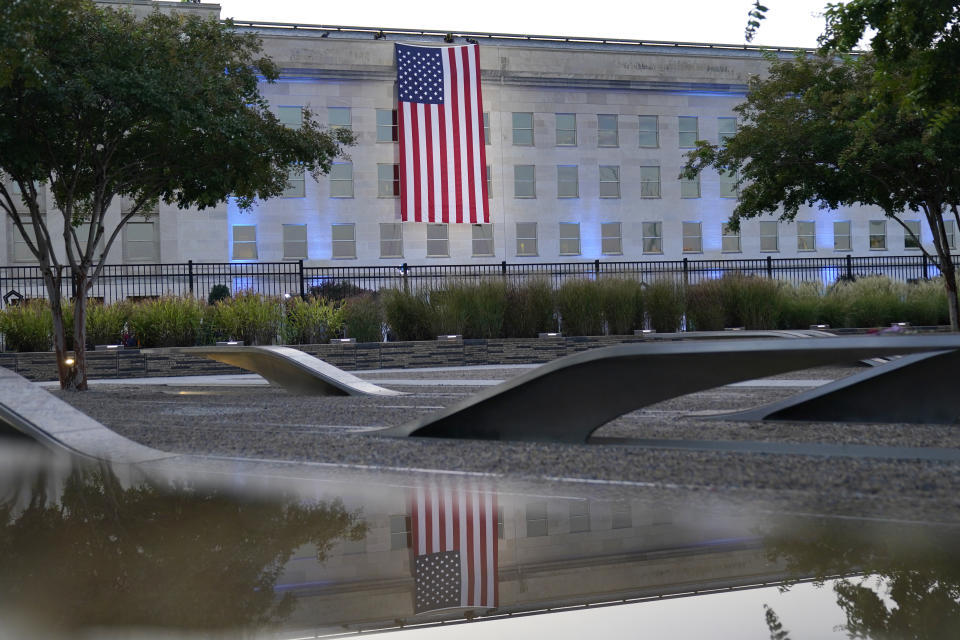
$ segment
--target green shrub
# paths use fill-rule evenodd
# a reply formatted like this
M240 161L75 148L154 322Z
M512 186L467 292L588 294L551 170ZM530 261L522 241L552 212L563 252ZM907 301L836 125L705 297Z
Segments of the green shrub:
M671 279L663 278L651 282L644 290L644 306L647 320L651 328L659 332L675 332L680 327L684 312L684 290L679 284Z
M204 315L204 305L197 299L167 296L151 300L142 300L132 306L127 324L138 343L142 348L161 347L192 346L197 343Z
M215 305L216 303L231 297L230 289L225 284L217 284L212 287L208 296L208 305Z
M687 329L693 331L715 331L722 330L726 325L726 311L724 307L724 294L722 280L707 280L686 287L685 297Z
M804 282L794 285L786 283L781 283L779 327L786 329L808 329L811 325L824 322L833 325L823 320L821 316L821 310L823 295L823 288L816 282Z
M603 335L603 300L600 288L597 282L590 280L575 279L564 282L556 293L556 307L560 320L561 331L566 335L577 336Z
M630 335L634 329L642 328L643 322L643 291L642 286L638 281L624 278L605 278L599 281L603 317L608 333L612 335Z
M285 314L282 334L285 344L317 344L324 343L342 331L344 310L342 304L327 301L323 299L315 299L305 300L297 296L286 301L284 307Z
M123 334L132 310L132 305L126 301L121 301L108 305L92 300L88 305L86 319L87 344L93 346L100 344L121 344Z
M382 298L385 319L396 340L404 341L411 340L423 340L434 339L436 335L434 328L436 324L435 315L426 292L410 293L398 290L390 290L385 292Z
M504 337L513 338L537 337L539 333L557 330L555 317L554 292L548 281L542 278L532 278L519 283L510 284L506 288L506 307L504 317Z
M825 297L824 304L830 316L841 316L836 323L830 322L831 326L860 327L888 326L892 322L902 321L906 315L903 301L905 296L905 284L893 281L883 276L872 276L859 279L853 282L839 281L832 286Z
M324 298L331 301L342 301L348 298L373 293L372 291L362 288L347 281L324 281L322 284L311 287L309 292L312 297L317 298Z
M4 334L6 350L26 352L33 351L49 351L52 347L52 316L49 306L45 300L24 300L18 305L8 307L0 313L0 331Z
M781 289L779 283L771 279L730 273L720 280L723 307L725 316L724 327L743 327L756 330L773 329L777 328L780 311L780 297Z
M947 296L942 279L935 279L906 285L904 305L904 320L918 326L939 325L949 324L949 311L947 303Z
M278 335L282 317L282 304L278 298L265 297L253 292L244 291L231 298L217 303L214 308L213 323L215 330L220 337L230 340L241 340L247 345L272 345Z
M502 336L507 304L506 286L498 279L476 283L456 282L430 292L429 297L436 322L434 334L461 334L467 338L496 338Z
M371 294L348 297L342 308L342 322L345 337L355 338L357 342L381 342L382 336L383 317L380 303L377 297Z

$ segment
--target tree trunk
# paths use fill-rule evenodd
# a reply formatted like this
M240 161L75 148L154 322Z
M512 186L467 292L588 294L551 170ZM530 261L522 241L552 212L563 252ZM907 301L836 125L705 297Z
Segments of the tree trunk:
M88 301L87 290L88 288L86 274L80 274L76 283L76 297L73 308L75 365L74 366L75 375L71 381L70 390L79 391L87 390L88 386L87 382L86 349L86 338L85 323Z
M950 259L944 260L941 256L941 272L944 278L944 284L947 295L947 298L951 331L957 332L960 331L960 306L958 306L957 284L955 267Z

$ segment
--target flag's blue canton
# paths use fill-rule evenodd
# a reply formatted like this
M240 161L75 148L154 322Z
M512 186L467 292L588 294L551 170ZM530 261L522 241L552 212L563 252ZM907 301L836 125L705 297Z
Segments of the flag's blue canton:
M397 55L399 98L400 102L407 102L431 104L443 104L443 66L442 62L443 48L428 48L397 45Z

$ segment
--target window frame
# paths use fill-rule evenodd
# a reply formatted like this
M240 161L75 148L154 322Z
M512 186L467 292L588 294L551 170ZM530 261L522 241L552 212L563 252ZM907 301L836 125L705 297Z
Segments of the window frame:
M333 162L328 175L329 181L329 198L348 199L354 198L353 162ZM335 186L341 183L345 183L349 185L349 195L343 194L335 193ZM335 175L335 171L337 171L337 167L349 167L349 177L340 177Z
M398 143L399 139L398 130L398 116L397 109L391 109L377 108L375 116L376 122L376 143ZM391 124L381 122L383 114L390 114ZM389 136L384 136L384 131L388 132Z
M356 223L331 223L331 260L348 260L357 258L356 243ZM352 236L350 239L336 238L335 228L351 229ZM337 255L337 246L349 246L351 250L351 255Z
M601 222L601 251L602 255L623 255L622 222ZM613 241L615 240L617 244L617 251L609 251L605 248L607 241ZM604 229L610 225L616 225L616 236L608 234L606 229Z
M397 163L377 163L378 198L398 198L400 189L400 173L399 169L400 165ZM391 167L390 172L392 176L388 179L383 178L387 167ZM387 184L391 185L389 189L384 189ZM389 190L390 194L385 192Z
M760 252L765 253L775 253L780 251L779 242L779 221L768 221L759 221L758 226L760 245ZM764 248L764 239L773 238L773 242L774 248ZM775 231L771 234L768 230L772 228Z
M887 244L886 220L868 220L868 247L870 251L885 251L888 249ZM880 238L881 242L879 246L875 246L874 239L876 238ZM875 232L875 225L879 225L880 233Z
M796 221L797 241L797 252L814 252L817 250L816 235L816 222L813 220ZM803 244L804 239L809 239L810 247L804 247ZM804 233L806 225L810 225L808 232Z
M703 253L703 245L702 222L696 221L682 221L681 224L682 253ZM687 248L687 239L696 239L696 248ZM691 229L690 225L695 226L696 234L687 233Z
M619 165L600 165L598 168L598 191L600 199L617 199L621 198L621 177ZM613 171L614 180L604 180L604 170ZM605 185L615 185L615 194L605 194Z
M619 148L619 119L618 114L597 114L597 144L598 148ZM609 141L605 143L602 140L603 134L612 135L612 142ZM609 124L612 120L613 125L612 130L609 126L605 127L600 124L605 121Z
M641 225L642 237L642 253L648 255L663 255L663 221L642 221ZM648 249L648 242L655 242L655 244Z
M641 114L638 117L638 148L660 148L659 131L659 115ZM654 145L643 144L644 133L648 134L653 132L654 140ZM643 128L644 119L652 119L653 121L653 130Z
M257 225L235 225L231 226L231 260L259 260L258 241ZM253 233L252 240L237 239L238 232L244 229L252 229ZM238 246L245 247L253 246L253 256L239 256L237 250Z
M288 168L287 184L281 196L283 198L302 198L306 197L305 190L306 179L305 170L302 165L294 165Z
M380 259L392 259L404 257L403 236L403 225L399 222L380 222L379 227L380 253ZM400 250L396 253L385 252L385 247L389 243L396 243ZM385 237L384 232L385 228L394 228L399 232L396 237Z
M680 195L681 199L696 199L701 198L701 191L700 174L698 173L695 178L692 179L680 178ZM686 191L691 187L690 186L694 187L693 195Z
M699 120L697 116L678 116L678 147L682 149L696 148L696 142L699 138ZM692 123L694 129L685 129L683 125ZM693 134L689 144L685 144L686 139L685 136L689 136Z
M276 115L281 124L292 129L301 129L303 122L303 106L291 105L278 105ZM286 117L280 117L284 114L292 114L297 113L298 117L294 118L289 118L290 122L285 122Z
M579 198L579 169L578 165L557 165L557 199L574 199ZM573 194L564 194L560 185L572 185L573 187ZM572 169L573 180L563 179L564 169Z
M578 146L577 127L577 113L555 113L555 126L556 146L561 147L574 147ZM569 117L573 119L572 128L561 128L560 124L562 117ZM572 134L572 142L561 142L561 132L568 134Z
M495 255L494 229L491 222L486 224L471 224L471 241L472 257L491 257ZM489 251L478 252L478 243L489 243ZM478 237L477 232L483 230L484 237Z
M515 223L515 257L535 257L539 255L538 250L538 222L523 221ZM521 250L522 246L521 242L532 242L532 250ZM521 234L521 225L525 230L532 229L532 237L529 233Z
M740 229L734 232L730 227L728 223L721 223L721 253L742 253L741 234ZM736 248L734 249L728 248L728 240L734 238L736 239Z
M658 199L662 197L661 180L661 167L657 165L640 166L640 197L643 199ZM645 195L644 192L652 190L647 188L647 185L655 185L655 195ZM651 180L647 174L655 171L656 180Z
M848 252L852 251L852 224L850 220L846 220L844 221L833 221L833 229L834 251L843 251ZM846 247L838 246L838 238L846 238ZM838 225L846 225L846 233L838 233Z
M352 109L348 106L328 106L328 127L331 129L347 129L352 130ZM346 114L346 123L334 123L333 113Z
M581 243L580 222L559 222L558 225L558 252L560 256L576 256L581 255ZM575 242L575 248L569 245L565 248L564 243ZM575 234L569 233L575 230ZM565 231L568 232L565 236Z
M903 220L905 227L911 227L910 229L916 237L915 241L906 228L904 228L904 244L903 249L906 251L920 251L922 248L922 226L921 222L918 218L917 220Z
M513 146L525 146L530 147L535 146L534 125L534 121L533 112L512 112L512 140ZM529 127L525 126L518 126L518 117L529 116ZM529 132L529 143L522 140L526 137L525 132ZM518 136L518 134L523 134L522 136ZM519 137L521 141L517 141Z
M450 258L449 247L449 223L426 223L426 258ZM442 237L436 236L431 238L431 232L437 232L443 230ZM442 243L443 254L431 249L438 248L438 243Z
M723 146L729 138L736 135L738 128L737 117L722 116L717 118L718 142L719 146ZM727 122L732 122L733 126L731 131L724 131L722 125Z
M308 259L309 243L309 238L306 224L289 223L283 223L281 227L282 252L283 260L295 260ZM292 230L295 228L302 229L303 233L303 240L288 240L287 234L288 230ZM303 248L302 255L294 255L288 254L288 245L298 244L302 242Z
M514 199L536 199L536 164L518 164L514 166ZM527 169L528 167L531 172L531 176L529 180L520 177L519 172L523 169ZM520 193L519 186L529 184L530 188L529 196Z

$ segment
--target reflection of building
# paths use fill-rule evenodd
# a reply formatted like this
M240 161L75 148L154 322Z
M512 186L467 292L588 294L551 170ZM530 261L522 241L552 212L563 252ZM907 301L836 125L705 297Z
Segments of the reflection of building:
M397 197L394 42L443 44L443 34L390 33L378 40L378 29L325 29L291 25L238 26L263 36L266 51L284 69L282 81L262 88L283 121L295 127L305 106L331 126L352 128L359 143L319 183L292 172L287 196L262 203L250 215L225 206L206 212L183 212L161 205L159 220L143 219L132 224L108 258L116 263L248 260L271 261L303 259L314 265L375 265L495 262L670 259L918 254L900 226L886 221L878 210L855 208L834 213L805 208L793 224L779 224L773 219L745 222L741 235L724 231L723 224L737 202L732 177L707 171L697 182L677 179L684 154L698 138L718 142L737 129L732 108L742 99L748 77L765 70L760 51L712 45L679 46L669 43L635 43L474 34L480 43L492 225L400 223ZM7 221L0 264L30 261ZM150 10L146 0L117 0L106 3ZM217 5L186 5L189 11L217 14ZM180 3L160 2L161 7L180 10ZM919 215L906 224L920 230ZM118 220L123 205L118 203L112 215Z
M521 612L553 607L740 586L783 578L780 569L768 563L749 521L712 514L703 522L703 514L671 510L639 501L606 502L507 495L497 495L498 576L499 606L495 608L455 608L414 615L414 519L410 515L411 495L399 490L361 505L369 530L363 542L342 542L321 562L310 548L303 548L289 563L277 587L297 596L297 610L284 626L293 629L367 629L441 619L450 620L489 613Z

